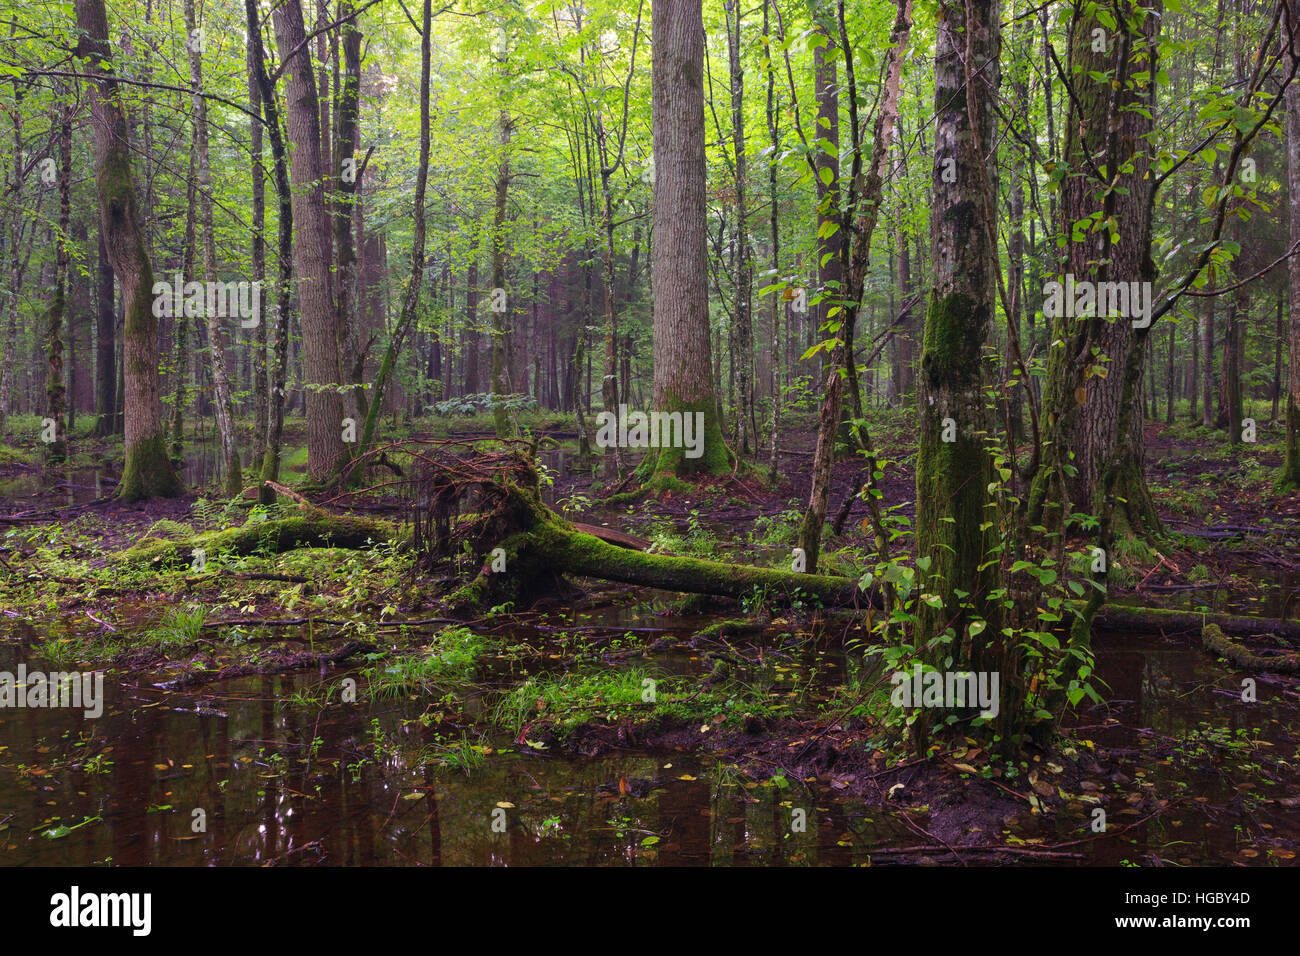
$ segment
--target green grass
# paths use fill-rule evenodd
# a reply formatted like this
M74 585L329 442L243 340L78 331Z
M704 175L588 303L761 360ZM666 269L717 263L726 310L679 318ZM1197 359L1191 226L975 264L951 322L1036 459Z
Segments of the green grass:
M368 694L373 699L399 698L429 691L435 684L453 681L463 681L469 679L487 640L463 627L450 627L439 632L431 643L413 654L398 656L361 671L368 682Z
M160 621L141 635L144 641L164 645L180 645L192 643L199 638L207 613L206 608L191 606L187 607L179 606L168 610Z

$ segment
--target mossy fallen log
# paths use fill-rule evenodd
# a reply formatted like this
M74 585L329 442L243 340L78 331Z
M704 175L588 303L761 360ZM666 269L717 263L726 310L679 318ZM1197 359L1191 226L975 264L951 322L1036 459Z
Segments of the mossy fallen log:
M500 490L504 493L497 506L499 514L507 515L514 531L486 549L484 565L477 577L450 597L453 607L485 606L506 601L523 601L564 592L563 575L586 577L680 592L742 598L764 591L768 599L783 604L800 598L831 606L865 605L869 599L851 578L810 574L685 557L645 553L635 548L642 542L629 536L586 533L545 506L532 482L503 477ZM491 553L498 547L505 553L505 571L493 571ZM603 530L584 525L593 532Z
M1218 625L1210 623L1203 628L1201 636L1203 646L1229 661L1241 669L1250 670L1263 670L1289 674L1300 672L1300 657L1295 652L1283 651L1261 654L1228 637Z
M173 540L151 537L142 538L129 548L114 555L111 560L116 564L167 567L191 563L195 549L202 549L208 557L220 553L250 555L263 552L276 553L308 547L364 548L373 544L403 540L404 536L393 523L362 517L327 514L313 509L304 514L281 519L247 523L242 526Z
M1111 630L1175 630L1199 633L1206 624L1216 624L1224 633L1244 636L1267 634L1290 640L1300 640L1300 623L1253 617L1204 612L1189 612L1159 608L1106 604L1093 620L1094 629Z
M784 601L799 596L838 606L868 603L854 579L740 565L701 559L643 553L613 545L587 534L566 529L559 522L545 522L533 531L530 546L548 557L556 568L565 573L675 591L741 598L766 590L772 598Z

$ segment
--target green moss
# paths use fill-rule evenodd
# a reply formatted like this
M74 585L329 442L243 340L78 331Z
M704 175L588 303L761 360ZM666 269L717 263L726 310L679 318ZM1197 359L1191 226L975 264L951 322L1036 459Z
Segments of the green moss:
M112 558L112 562L126 565L151 564L167 566L190 563L194 549L201 548L210 554L219 552L247 555L265 550L276 553L302 547L364 547L372 543L398 540L399 532L389 523L365 518L315 514L260 522L172 541L147 536Z
M123 501L131 502L157 497L176 497L182 490L180 480L167 455L163 437L161 432L153 437L136 441L127 447L122 477L117 492L117 497Z
M691 475L729 475L733 457L724 440L715 402L710 395L689 403L668 392L657 410L670 413L681 412L683 417L701 412L704 417L704 433L700 437L702 454L697 458L686 457L686 448L668 447L649 450L636 473L650 486L667 477L679 478Z

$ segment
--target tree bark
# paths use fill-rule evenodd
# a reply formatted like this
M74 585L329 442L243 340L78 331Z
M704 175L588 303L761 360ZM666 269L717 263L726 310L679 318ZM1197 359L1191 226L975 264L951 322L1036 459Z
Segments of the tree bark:
M91 76L91 105L95 136L95 166L99 211L107 253L124 295L125 462L117 496L130 501L179 494L181 483L166 454L161 416L157 323L152 310L153 275L146 244L139 224L131 167L129 127L113 68L104 64L112 59L103 0L75 0L77 24L82 32L77 51Z
M1279 483L1284 487L1300 487L1300 256L1293 255L1289 260L1288 273L1290 296L1289 329L1289 385L1286 395L1286 425L1284 461ZM1286 90L1289 215L1289 234L1292 246L1300 242L1300 88L1294 80ZM1288 0L1286 11L1287 24L1294 42L1289 52L1290 58L1300 58L1300 2Z
M935 281L926 318L919 382L920 434L916 473L916 554L930 563L918 576L919 589L938 597L937 603L919 602L915 642L926 662L942 670L999 671L1008 676L1016 673L1000 634L1001 606L989 596L1002 583L998 563L992 559L998 540L989 487L995 480L994 462L985 442L993 425L983 391L994 375L984 348L989 339L995 315L993 251L980 185L985 181L996 196L996 168L978 168L987 160L975 144L991 150L994 130L993 102L999 85L1000 32L997 0L946 0L939 5L935 54L935 138L930 229ZM913 746L922 750L928 738L928 713L920 710L913 728ZM1018 718L1004 702L999 722ZM968 104L966 70L976 79Z
M294 246L303 344L303 374L307 427L309 475L323 481L335 474L349 455L343 440L343 402L338 390L344 382L339 345L338 315L331 272L330 235L324 188L326 173L322 152L321 125L316 83L306 39L300 0L288 0L274 15L278 47L286 66L289 136L294 145L291 156L295 242Z
M206 100L203 96L202 54L198 47L203 44L189 43L188 52L195 130L195 163L199 196L200 227L203 233L203 262L205 281L216 282L217 271ZM223 323L215 308L205 308L205 322L211 359L215 412L225 472L225 491L228 496L236 496L242 491L242 470L235 431L233 408L225 355L225 337ZM185 0L184 11L187 35L195 36L197 25L194 0Z
M60 108L57 143L58 155L58 183L60 199L58 232L56 240L56 262L54 290L47 316L46 348L48 360L48 375L46 388L47 414L55 423L54 441L46 447L46 460L51 463L61 463L67 458L66 393L63 371L64 347L62 336L68 275L71 208L70 194L72 171L72 106L65 105Z
M722 474L729 466L713 388L707 261L705 184L706 180L703 81L703 25L701 0L660 0L652 5L653 64L652 68L653 146L655 156L653 278L654 411L703 416L702 455L687 459L682 448L650 449L643 466L652 483L693 473Z
M1063 160L1067 165L1062 182L1061 226L1069 237L1061 272L1089 282L1153 282L1157 273L1150 254L1153 179L1149 174L1153 122L1145 109L1151 83L1135 83L1130 74L1153 70L1155 18L1148 6L1133 10L1126 29L1105 29L1092 8L1079 5L1070 25L1070 66L1074 92ZM1128 433L1119 432L1124 369L1134 337L1133 314L1068 316L1064 307L1054 319L1045 411L1049 434L1042 464L1031 493L1031 521L1036 522L1049 498L1067 501L1086 513L1098 514L1101 472L1115 447L1124 447L1124 463L1118 486L1131 527L1137 531L1161 529L1143 475L1142 415L1133 415ZM1114 170L1124 189L1107 189L1098 170ZM1059 487L1068 451L1072 451L1076 474ZM1100 213L1115 231L1100 223L1089 231L1075 225ZM1095 49L1099 29L1107 49Z

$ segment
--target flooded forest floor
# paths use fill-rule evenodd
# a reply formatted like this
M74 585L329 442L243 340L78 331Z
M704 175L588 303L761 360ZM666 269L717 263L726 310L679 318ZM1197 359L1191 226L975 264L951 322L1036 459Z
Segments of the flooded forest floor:
M0 456L0 672L103 670L103 715L69 709L0 707L0 864L785 864L1291 865L1300 835L1300 684L1294 676L1239 669L1204 649L1194 629L1097 630L1093 640L1106 703L1079 705L1056 747L1011 764L970 741L916 757L905 754L882 720L879 664L861 652L872 639L862 614L821 609L814 600L777 605L761 593L737 601L585 580L526 607L507 604L470 616L449 613L439 597L477 572L484 556L466 554L431 572L393 544L244 555L213 553L178 568L122 565L113 556L145 537L173 539L293 513L290 499L266 509L208 494L128 506L112 501L115 445L101 445L53 471L19 455ZM1300 495L1272 491L1279 455L1269 445L1229 447L1221 433L1148 424L1147 476L1167 533L1154 546L1132 541L1112 557L1110 602L1300 621ZM635 535L667 553L787 569L807 489L814 429L798 420L779 439L781 482L770 487L762 470L654 496L610 496L596 460L577 456L572 422L540 421L546 504L570 519ZM884 503L912 516L914 439L902 418L872 434L887 458ZM855 500L842 533L823 542L826 568L855 576L869 559L864 504ZM383 492L348 499L353 513L402 522L411 501ZM196 443L184 469L191 489L210 484L212 443ZM860 461L838 464L829 514L856 493ZM1294 641L1262 631L1251 647L1295 651ZM301 481L305 452L287 450L285 483ZM1255 700L1243 700L1243 678L1256 681Z

